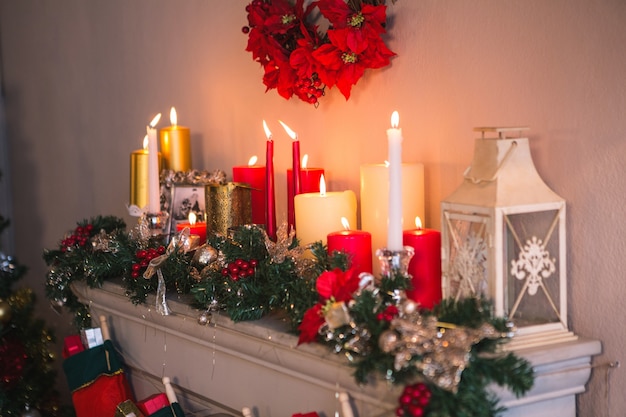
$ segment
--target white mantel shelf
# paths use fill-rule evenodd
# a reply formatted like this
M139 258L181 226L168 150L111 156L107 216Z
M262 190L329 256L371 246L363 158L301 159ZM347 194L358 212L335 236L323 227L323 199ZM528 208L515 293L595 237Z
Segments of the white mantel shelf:
M90 307L93 317L106 316L109 324L112 339L128 366L131 383L138 400L163 390L160 379L169 375L177 388L179 401L185 410L197 417L223 412L239 416L243 407L252 408L255 417L289 417L293 414L315 411L323 417L333 417L340 407L336 398L336 392L345 391L350 395L355 417L394 416L400 389L380 381L361 386L356 384L346 359L321 345L312 344L297 346L297 336L285 332L287 326L280 318L268 317L258 321L233 323L226 315L214 314L210 325L198 325L199 312L172 294L167 301L174 314L165 317L156 312L153 304L133 305L124 294L124 289L116 283L106 282L101 289L92 289L81 283L74 283L74 290L81 301ZM591 357L601 352L600 341L580 339L574 341L518 350L514 352L530 361L535 371L535 387L524 397L519 399L496 386L494 390L507 410L502 417L576 417L575 395L584 391L590 374Z

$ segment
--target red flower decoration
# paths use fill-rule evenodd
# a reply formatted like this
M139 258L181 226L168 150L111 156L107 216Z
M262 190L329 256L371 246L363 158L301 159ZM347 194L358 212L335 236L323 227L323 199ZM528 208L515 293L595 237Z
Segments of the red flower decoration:
M347 302L353 299L353 295L359 287L360 278L354 269L350 269L345 272L338 268L331 271L326 271L319 276L316 282L316 288L320 297L320 301L305 312L302 322L298 328L300 334L298 344L314 342L317 338L319 329L325 322L323 311L324 306L329 302Z
M316 287L321 299L325 301L330 300L338 302L346 302L352 300L353 293L358 289L360 280L358 276L352 268L345 272L338 268L333 269L335 270L323 272L316 281Z
M314 0L305 9L303 0L297 0L293 5L286 0L254 0L245 8L248 12L248 25L243 30L249 37L246 50L252 53L254 60L260 63L264 70L263 82L268 90L276 89L281 96L288 99L294 95L304 101L316 105L327 87L337 86L347 100L350 96L352 86L356 84L366 70L380 68L389 65L390 58L396 54L388 49L381 37L385 33L386 11L385 0L335 0ZM318 27L307 20L316 7L331 24L326 34L318 33Z

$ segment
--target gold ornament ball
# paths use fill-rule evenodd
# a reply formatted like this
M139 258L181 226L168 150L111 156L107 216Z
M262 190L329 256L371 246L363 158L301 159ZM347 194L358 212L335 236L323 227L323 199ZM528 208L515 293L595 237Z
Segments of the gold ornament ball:
M5 325L9 323L11 319L12 315L11 307L9 303L7 301L1 300L0 301L0 323Z

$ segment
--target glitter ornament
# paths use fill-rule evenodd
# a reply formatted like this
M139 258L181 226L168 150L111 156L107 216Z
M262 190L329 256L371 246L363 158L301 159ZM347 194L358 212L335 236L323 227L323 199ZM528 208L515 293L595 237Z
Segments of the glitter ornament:
M5 325L9 323L12 317L12 311L11 306L7 301L1 300L0 301L0 324Z
M214 262L218 261L219 254L218 250L211 246L206 244L197 248L192 259L192 265L200 269L209 265Z
M210 312L208 311L203 311L198 317L198 324L202 325L206 325L210 323L211 317L212 316Z
M35 408L31 408L28 404L27 406L26 404L24 412L21 415L21 417L41 417L41 413Z

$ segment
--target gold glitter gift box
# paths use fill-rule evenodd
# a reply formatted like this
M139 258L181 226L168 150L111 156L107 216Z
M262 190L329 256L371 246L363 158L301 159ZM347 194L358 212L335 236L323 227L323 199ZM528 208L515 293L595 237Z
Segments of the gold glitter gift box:
M207 236L214 234L220 234L226 236L229 228L252 223L251 194L251 189L246 184L230 182L222 185L207 185L205 191L207 222Z

